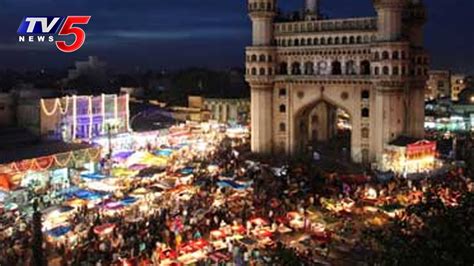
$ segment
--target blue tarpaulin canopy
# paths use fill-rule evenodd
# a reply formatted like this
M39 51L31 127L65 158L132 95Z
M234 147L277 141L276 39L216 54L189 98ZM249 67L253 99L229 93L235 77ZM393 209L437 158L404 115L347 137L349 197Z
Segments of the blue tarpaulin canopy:
M101 174L95 173L91 174L81 174L81 178L85 179L100 180L105 179L106 177L106 176Z
M168 157L173 153L173 150L169 149L162 149L155 151L155 155L159 156Z
M69 226L60 226L58 227L57 227L48 231L48 235L53 236L51 237L57 238L61 237L68 233L70 230L71 232L71 227Z
M85 200L94 200L99 199L105 196L106 195L101 193L85 190L79 190L73 193L73 195L74 197Z
M236 182L232 180L222 180L216 183L220 187L229 187L238 190L244 190L250 187L252 183L253 182L248 182L241 184Z
M194 170L194 168L192 167L186 167L180 170L181 174L186 175L192 174Z
M121 203L124 205L130 205L136 202L137 200L137 198L129 196L121 200Z

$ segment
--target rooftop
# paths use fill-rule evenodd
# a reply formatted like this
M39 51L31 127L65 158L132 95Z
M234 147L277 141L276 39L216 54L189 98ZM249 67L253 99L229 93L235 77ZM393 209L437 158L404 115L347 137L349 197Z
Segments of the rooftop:
M53 141L55 142L48 141L44 142L27 130L19 128L6 128L0 130L0 164L4 164L23 160L37 158L75 150L79 150L94 147L90 144L68 143Z
M407 146L407 145L415 143L421 140L422 139L416 138L405 136L399 136L398 138L394 140L389 143L390 145L399 146Z
M24 146L19 147L14 149L6 149L0 148L0 164L4 164L23 160L30 159L38 158L71 151L80 150L90 148L95 146L91 144L79 143L50 142L39 142L32 145Z

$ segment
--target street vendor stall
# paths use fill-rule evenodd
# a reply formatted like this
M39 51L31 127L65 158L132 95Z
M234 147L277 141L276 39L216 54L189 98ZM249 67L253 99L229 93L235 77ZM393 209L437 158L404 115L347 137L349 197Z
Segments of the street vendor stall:
M57 227L67 225L69 225L69 221L68 221L75 210L73 207L65 206L55 206L46 209L42 211L44 221L42 225L43 226L43 230L50 230Z
M437 152L437 146L435 141L418 140L407 138L401 138L394 141L389 145L386 146L383 156L382 164L378 168L383 171L392 171L396 173L402 173L406 175L431 171L441 166L439 162L436 160Z

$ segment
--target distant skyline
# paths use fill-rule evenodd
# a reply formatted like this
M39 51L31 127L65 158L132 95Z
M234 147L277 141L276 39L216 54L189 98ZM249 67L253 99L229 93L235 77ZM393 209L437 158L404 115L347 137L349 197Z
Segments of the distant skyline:
M107 62L112 69L126 70L138 67L145 69L175 69L193 66L215 68L244 67L244 47L251 43L251 27L246 8L246 1L240 0L93 0L0 0L0 22L3 26L0 30L0 69L10 68L19 69L63 68L72 66L75 60L86 60L88 55L95 55ZM474 32L471 28L472 23L466 23L474 10L474 0L425 0L428 10L428 22L425 29L425 44L431 55L433 69L451 69L455 71L474 73ZM19 44L16 32L22 18L27 15L91 15L92 19L86 27L87 39L80 51L72 54L63 54L50 44ZM322 11L331 18L375 16L371 0L322 0ZM279 7L286 12L303 8L304 0L279 0Z

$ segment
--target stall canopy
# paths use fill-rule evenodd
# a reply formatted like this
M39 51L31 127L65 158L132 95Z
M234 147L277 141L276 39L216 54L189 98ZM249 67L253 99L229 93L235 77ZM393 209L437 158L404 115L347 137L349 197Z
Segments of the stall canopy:
M106 178L106 176L101 174L95 173L91 173L93 174L81 174L81 178L85 179L96 180L102 180Z
M114 156L113 154L113 159L118 160L125 160L129 157L135 152L131 151L123 151L125 152L120 152L115 154Z
M8 174L4 174L0 173L0 188L8 191L11 190L12 185L11 187L10 176Z
M193 167L186 167L182 169L181 169L180 173L184 175L189 175L193 173L194 169Z
M85 200L95 200L100 199L106 196L106 194L87 190L79 190L67 196L74 197Z
M69 232L70 230L71 232L71 227L69 226L61 226L57 227L48 231L47 234L55 238L59 238L63 236Z
M126 206L131 205L137 201L138 199L134 197L128 196L121 200L121 203Z
M173 152L173 150L169 149L160 149L162 150L157 150L155 153L155 155L160 156L167 157L171 156L171 155Z
M238 190L244 190L250 187L251 186L251 182L247 182L242 184L236 182L232 180L222 180L216 183L220 187L227 187Z

